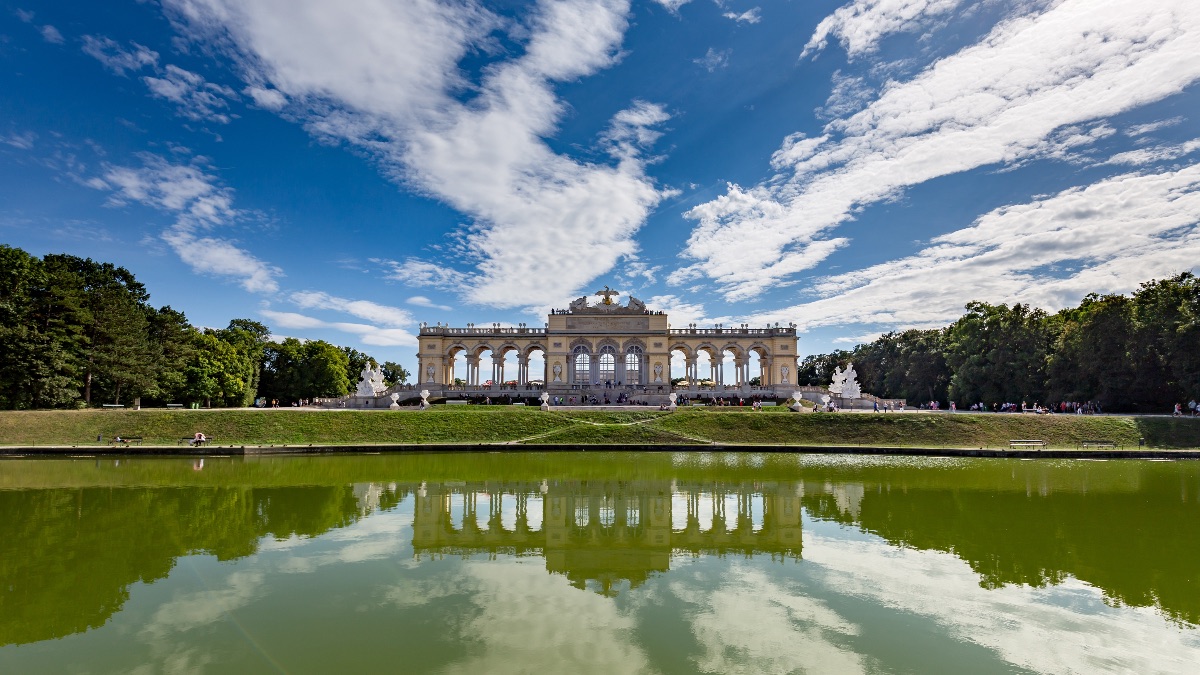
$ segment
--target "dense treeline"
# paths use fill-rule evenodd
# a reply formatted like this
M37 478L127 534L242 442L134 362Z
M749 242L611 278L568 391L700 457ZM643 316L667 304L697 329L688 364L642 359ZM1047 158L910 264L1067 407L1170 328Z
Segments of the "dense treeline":
M854 349L806 357L799 370L801 384L828 385L835 366L853 362L864 391L885 397L905 398L910 402L955 401L960 409L976 404L1021 403L1098 402L1104 410L1163 412L1179 402L1200 399L1200 279L1186 272L1172 278L1144 283L1132 296L1088 294L1078 306L1052 314L1020 304L1012 306L970 302L965 315L944 329L895 331Z
M365 364L378 365L374 359L353 349L318 341L302 342L293 338L271 343L269 328L255 320L235 319L222 329L192 327L183 313L168 306L155 309L144 286L125 268L65 254L37 258L18 248L0 244L0 409L59 408L130 402L139 397L144 405L178 403L222 407L248 406L259 396L287 403L304 398L339 396L349 393ZM382 365L387 383L403 382L409 373L390 361Z

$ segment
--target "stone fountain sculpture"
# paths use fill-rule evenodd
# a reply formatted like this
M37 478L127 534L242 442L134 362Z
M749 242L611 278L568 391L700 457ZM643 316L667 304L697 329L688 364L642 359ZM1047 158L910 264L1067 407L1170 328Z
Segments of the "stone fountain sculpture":
M366 365L360 375L360 380L357 386L356 395L376 397L386 390L383 380L382 368L372 368L368 365Z

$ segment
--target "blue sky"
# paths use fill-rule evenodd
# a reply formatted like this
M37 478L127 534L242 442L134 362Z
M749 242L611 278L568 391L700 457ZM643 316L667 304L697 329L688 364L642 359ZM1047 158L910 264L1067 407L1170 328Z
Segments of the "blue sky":
M892 329L942 326L961 315L966 301L1023 302L1056 311L1090 292L1127 293L1143 281L1197 268L1200 255L1200 4L1190 0L893 0L754 2L747 0L561 0L544 2L257 0L66 1L5 3L0 22L0 241L40 254L65 252L124 265L148 286L154 303L184 310L197 325L222 326L236 316L261 320L278 335L325 339L412 366L419 322L540 324L547 310L609 285L670 313L673 325L795 322L802 328L802 354L848 347Z

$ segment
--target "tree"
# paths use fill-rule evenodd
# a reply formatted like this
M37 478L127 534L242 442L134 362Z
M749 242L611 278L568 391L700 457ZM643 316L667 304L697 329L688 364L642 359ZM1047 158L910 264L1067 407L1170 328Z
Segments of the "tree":
M382 364L382 369L385 385L390 387L396 384L402 384L406 383L411 374L400 364L389 361ZM352 370L351 373L356 372Z
M946 330L946 360L952 372L949 397L965 401L1008 402L1030 399L1037 401L1042 400L1045 394L1047 360L1054 337L1053 322L1049 321L1044 311L1019 304L1011 306L972 302L967 305L967 313Z
M1100 296L1093 294L1085 297L1078 308L1062 310L1058 315L1062 326L1054 345L1048 366L1048 393L1056 400L1079 401L1100 401L1108 409L1129 409L1147 393L1140 388L1134 357L1135 333L1133 303L1130 298L1118 295Z
M279 343L271 343L266 346L262 382L264 396L290 401L302 398L343 396L349 393L351 386L349 371L350 361L345 349L321 340L302 342L294 338L288 338Z

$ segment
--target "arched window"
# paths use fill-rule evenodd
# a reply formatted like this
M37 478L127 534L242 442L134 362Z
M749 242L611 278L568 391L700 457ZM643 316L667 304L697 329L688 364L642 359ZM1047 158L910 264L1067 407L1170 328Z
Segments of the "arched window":
M581 384L590 384L591 358L588 348L582 344L573 349L574 363L574 382Z
M600 382L615 382L616 376L616 372L615 368L616 362L616 349L610 345L606 345L600 349L598 376Z
M641 368L643 349L637 345L629 347L625 357L625 383L635 385L641 384Z

